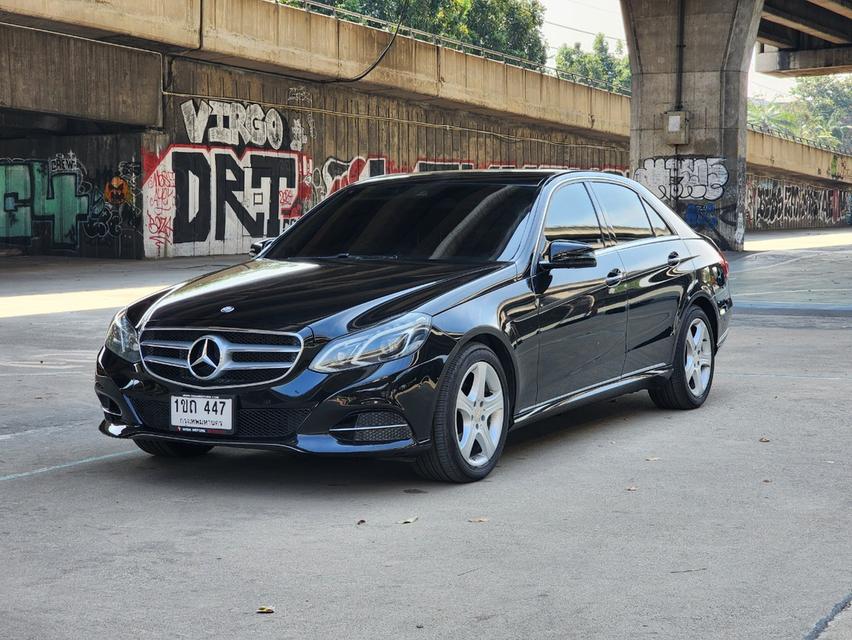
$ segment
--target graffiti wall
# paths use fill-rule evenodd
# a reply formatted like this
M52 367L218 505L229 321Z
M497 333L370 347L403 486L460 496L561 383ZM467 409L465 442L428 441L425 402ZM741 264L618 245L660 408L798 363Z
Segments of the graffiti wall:
M747 178L746 205L748 229L768 230L827 227L847 225L852 214L852 189L838 189L819 184L796 181L786 178L780 178L754 174L749 174Z
M277 235L317 202L349 184L368 177L405 172L526 167L597 168L624 173L627 160L627 144L590 140L556 129L510 126L497 119L420 105L398 99L367 95L347 88L323 86L209 64L178 60L174 66L175 97L166 100L166 135L144 137L142 184L142 232L146 257L243 253L255 239ZM210 87L240 87L232 98L211 94ZM264 101L239 99L245 95L264 96Z
M731 184L730 173L726 159L721 157L667 157L645 158L635 170L633 177L679 213L689 225L698 230L716 237L722 246L728 246L728 238L733 238L737 244L742 244L745 232L745 220L736 198L730 196L738 191L738 184ZM724 196L726 204L722 202Z
M51 138L17 141L4 140L0 148L0 249L5 253L46 253L101 257L139 258L143 254L143 243L140 228L142 217L142 186L141 145L139 136L87 136L83 137Z

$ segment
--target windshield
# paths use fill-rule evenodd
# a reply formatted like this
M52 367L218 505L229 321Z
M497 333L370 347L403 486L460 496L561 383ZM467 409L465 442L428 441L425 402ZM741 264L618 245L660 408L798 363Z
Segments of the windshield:
M274 259L317 257L388 258L400 259L493 261L516 252L523 225L538 194L538 186L462 180L408 180L356 185L325 202L283 235L264 257Z

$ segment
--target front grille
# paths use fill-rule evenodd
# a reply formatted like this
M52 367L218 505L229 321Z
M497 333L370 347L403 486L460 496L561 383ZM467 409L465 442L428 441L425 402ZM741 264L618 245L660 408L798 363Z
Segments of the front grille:
M215 436L221 439L230 438L241 440L253 439L262 440L270 440L286 438L295 434L311 410L307 409L239 408L236 412L234 433L229 436ZM157 431L170 431L170 407L168 401L163 401L152 398L133 398L131 402L143 425L149 429Z
M248 386L273 382L283 379L296 363L303 349L301 336L293 333L215 329L147 328L141 332L140 345L143 364L148 372L156 377L185 386L196 388L215 388ZM210 338L207 350L203 342L195 343L205 337ZM194 364L190 366L190 350Z

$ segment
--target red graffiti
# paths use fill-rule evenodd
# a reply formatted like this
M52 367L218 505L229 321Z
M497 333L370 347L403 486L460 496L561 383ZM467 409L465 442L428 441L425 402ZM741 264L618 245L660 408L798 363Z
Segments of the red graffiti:
M168 244L172 244L173 235L172 220L170 217L162 215L153 215L149 213L147 216L147 227L149 234L149 238L158 248Z
M152 174L150 179L152 187L149 202L151 208L158 212L173 212L175 207L175 175L174 171L160 170Z

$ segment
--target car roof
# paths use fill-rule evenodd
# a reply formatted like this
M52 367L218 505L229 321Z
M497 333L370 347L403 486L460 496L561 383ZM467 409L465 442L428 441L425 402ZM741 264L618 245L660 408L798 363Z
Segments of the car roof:
M572 173L576 170L556 169L499 169L475 170L462 169L458 170L433 171L397 174L388 174L360 180L358 184L372 183L381 181L398 180L430 182L441 181L481 182L521 184L537 186L557 175Z

